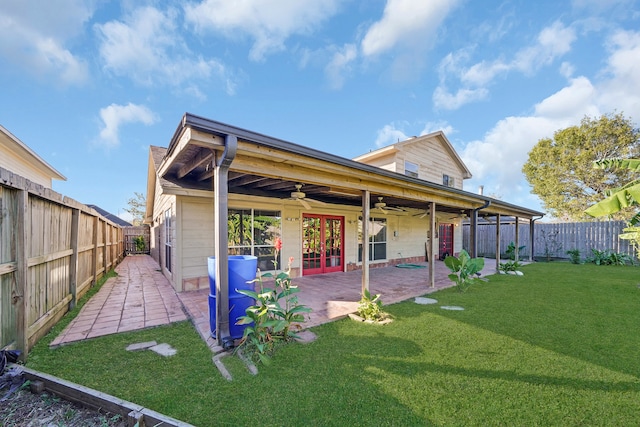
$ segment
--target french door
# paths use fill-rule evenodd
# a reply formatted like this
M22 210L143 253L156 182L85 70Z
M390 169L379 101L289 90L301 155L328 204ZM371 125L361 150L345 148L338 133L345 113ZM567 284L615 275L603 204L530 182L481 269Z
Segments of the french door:
M310 214L303 214L302 241L302 275L309 275L340 271L343 271L344 257L344 217L337 216Z
M439 256L442 261L447 255L454 255L453 249L454 239L453 237L454 233L454 224L439 224Z

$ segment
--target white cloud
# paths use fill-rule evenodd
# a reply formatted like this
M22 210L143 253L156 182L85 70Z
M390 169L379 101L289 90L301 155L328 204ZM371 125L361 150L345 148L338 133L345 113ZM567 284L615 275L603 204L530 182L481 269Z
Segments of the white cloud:
M452 125L451 125L445 121L439 121L437 122L427 122L424 127L420 135L424 135L432 133L438 131L442 131L448 138L450 135L455 133L455 130Z
M407 140L408 136L394 124L385 125L382 129L378 130L376 139L375 144L378 148L382 147L402 141Z
M130 123L142 123L148 126L156 122L156 117L154 113L145 106L130 103L125 105L112 104L100 110L100 117L103 123L99 136L101 145L108 149L117 147L120 143L119 132L121 126Z
M214 59L206 59L191 52L179 33L177 24L178 14L176 10L169 9L165 12L152 7L143 7L135 10L122 21L112 21L95 27L101 41L100 54L107 70L111 71L117 75L130 77L136 82L143 85L164 84L178 87L187 84L186 92L203 95L193 81L206 82L214 76L221 80L227 93L231 94L235 93L236 84L223 64Z
M82 0L53 0L44 2L37 0L4 0L0 4L0 54L29 72L43 79L51 78L61 85L81 85L88 79L88 68L85 61L72 53L66 45L83 31L84 24L90 19L94 11L94 1Z
M438 68L440 79L440 84L434 91L433 99L435 107L450 110L455 110L469 103L485 99L489 93L488 86L499 76L515 71L528 75L532 74L543 66L549 65L556 59L570 51L572 45L576 38L575 30L557 21L542 30L538 35L536 43L520 50L515 54L512 60L506 60L502 58L491 61L484 61L465 67L464 63L468 61L472 53L472 49L466 48L454 53L450 53L442 59ZM458 81L461 86L453 93L447 88L454 84L449 81ZM573 71L564 66L564 74Z
M352 44L347 44L335 52L332 59L325 68L325 73L328 78L331 89L339 89L343 86L346 76L351 73L352 65L353 61L357 58L357 47Z
M601 101L608 111L616 110L625 112L627 114L635 115L635 120L640 120L640 32L618 31L610 38L608 45L610 53L605 70L608 80L602 84L602 90Z
M339 0L316 0L312 1L286 0L265 0L258 2L251 0L204 0L197 4L186 4L185 9L186 20L194 24L197 30L203 32L207 30L216 32L230 38L250 37L254 42L249 54L250 59L254 61L263 61L267 55L285 50L285 40L294 35L303 35L310 34L326 20L338 12Z
M421 46L433 44L433 35L441 23L456 5L459 1L443 0L433 0L429 1L419 0L388 0L382 18L371 26L362 40L362 53L366 56L375 56L386 52L399 46L410 47L414 49Z

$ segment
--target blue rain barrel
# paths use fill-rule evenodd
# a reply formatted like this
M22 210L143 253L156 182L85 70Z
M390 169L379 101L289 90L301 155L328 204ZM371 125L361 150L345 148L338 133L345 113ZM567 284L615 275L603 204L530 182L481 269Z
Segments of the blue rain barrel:
M230 334L233 339L237 339L242 338L245 329L247 325L236 325L237 318L241 316L245 315L247 308L255 304L255 300L236 291L240 289L247 290L254 290L254 284L252 281L256 278L257 268L257 257L246 255L230 255L228 258L228 268L229 284L228 288L229 300L229 312ZM210 288L209 302L210 322L211 335L216 338L216 291L215 258L212 256L208 258L208 268Z

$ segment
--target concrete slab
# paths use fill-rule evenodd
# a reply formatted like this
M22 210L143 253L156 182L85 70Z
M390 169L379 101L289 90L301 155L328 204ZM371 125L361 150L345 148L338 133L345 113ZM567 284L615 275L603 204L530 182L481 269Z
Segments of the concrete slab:
M126 347L126 351L137 351L144 350L148 349L157 345L157 341L151 341L147 342L144 342L132 344Z
M175 355L178 351L172 347L168 344L167 343L163 343L149 348L149 350L153 351L162 356L169 357Z

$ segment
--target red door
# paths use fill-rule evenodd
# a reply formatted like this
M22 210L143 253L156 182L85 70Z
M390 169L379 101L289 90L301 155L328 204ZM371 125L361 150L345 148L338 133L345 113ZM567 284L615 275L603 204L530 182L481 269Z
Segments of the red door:
M448 255L454 255L453 248L453 236L454 224L439 224L439 254L441 261Z
M344 243L344 217L336 216L308 214L303 214L303 250L302 275L318 274L339 271L343 271L344 257L343 249Z

